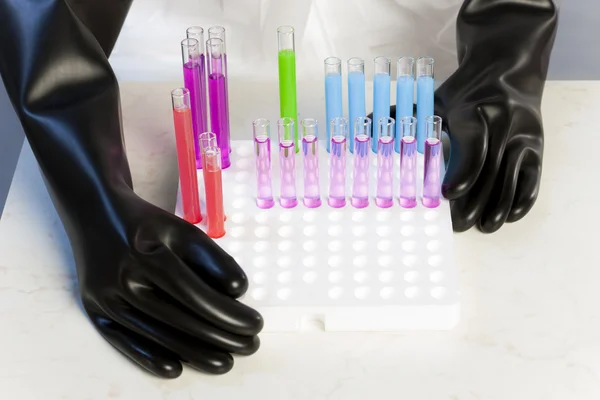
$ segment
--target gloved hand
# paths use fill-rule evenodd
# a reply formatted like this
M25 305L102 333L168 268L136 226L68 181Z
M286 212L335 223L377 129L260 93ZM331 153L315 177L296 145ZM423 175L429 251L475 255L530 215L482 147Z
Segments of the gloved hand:
M454 231L466 231L477 223L482 231L488 233L496 231L506 222L515 222L524 217L534 205L538 194L542 169L543 129L540 109L542 96L557 25L557 8L552 0L525 1L521 0L466 0L460 10L457 21L457 40L459 67L435 92L435 113L442 117L450 138L451 152L442 189L443 195L450 201Z
M161 377L172 378L179 376L182 362L205 372L217 374L229 371L234 363L230 353L251 354L260 346L257 336L263 325L262 317L254 310L236 301L248 289L247 277L234 260L196 227L148 203L135 194L122 140L118 84L107 59L121 26L79 20L80 15L90 15L83 1L75 10L64 0L2 0L0 6L0 73L46 181L46 185L63 223L71 244L76 264L82 303L92 322L106 340L140 366ZM120 13L127 9L121 1L102 2L107 8L119 4ZM113 30L101 36L103 27ZM105 39L97 41L96 34Z

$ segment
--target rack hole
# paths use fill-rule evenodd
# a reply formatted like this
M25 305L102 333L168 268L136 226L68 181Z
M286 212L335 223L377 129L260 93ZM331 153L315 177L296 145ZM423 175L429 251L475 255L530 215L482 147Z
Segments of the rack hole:
M380 292L380 296L385 299L388 299L392 297L394 293L394 288L392 287L383 287Z
M367 287L359 287L355 289L354 293L357 299L365 299L369 293L369 288Z
M405 289L405 296L408 298L414 298L418 295L419 291L419 288L415 286L413 286Z
M444 287L438 286L440 287L436 287L431 290L431 296L435 298L436 299L440 300L444 298L447 292L447 289Z
M337 283L341 280L343 276L342 272L338 271L334 271L329 273L328 278L331 283Z
M334 287L329 290L329 297L333 299L338 299L342 296L343 292L343 289L340 287Z
M279 290L278 290L277 294L280 299L282 300L286 300L290 297L291 291L289 288L283 288Z
M316 281L317 277L317 273L313 271L309 271L304 274L303 279L306 283L313 283Z
M379 274L379 279L381 282L388 283L393 279L394 273L391 271L384 271Z
M404 280L410 283L416 283L419 277L419 273L416 271L409 271L404 274Z

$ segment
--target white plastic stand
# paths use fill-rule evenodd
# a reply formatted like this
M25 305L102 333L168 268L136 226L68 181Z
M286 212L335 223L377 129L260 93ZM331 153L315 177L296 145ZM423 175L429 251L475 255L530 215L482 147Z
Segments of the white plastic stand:
M265 331L297 331L314 325L318 320L326 331L367 331L446 330L455 326L459 319L458 273L454 262L452 228L448 201L444 200L437 209L424 208L420 201L421 185L418 189L419 203L415 209L404 209L396 202L393 208L383 209L377 207L373 199L366 209L354 209L349 202L344 208L336 209L327 206L328 168L329 155L320 142L320 182L323 205L312 210L303 206L302 153L296 153L298 206L292 209L283 209L277 201L275 207L264 211L255 205L256 181L253 141L232 141L231 167L223 171L223 180L227 235L216 242L238 261L249 277L250 287L242 301L260 311L265 319ZM272 172L274 196L279 195L279 165L277 142L272 149ZM376 154L371 154L371 195L375 195L376 171ZM352 155L348 152L347 195L351 194ZM199 169L200 198L205 199L202 173ZM398 193L399 157L395 154L397 170L394 191ZM419 154L419 181L422 182L423 160ZM178 195L176 214L181 215L181 199ZM198 227L206 229L205 220Z

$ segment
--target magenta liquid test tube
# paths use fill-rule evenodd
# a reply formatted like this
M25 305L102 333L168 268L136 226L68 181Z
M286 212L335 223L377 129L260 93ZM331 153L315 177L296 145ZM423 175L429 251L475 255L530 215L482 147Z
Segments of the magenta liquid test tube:
M318 164L319 153L318 138L318 125L316 119L304 119L302 122L302 143L303 161L304 183L304 193L303 202L306 207L311 208L315 208L321 205Z
M400 143L400 181L399 202L402 207L407 208L414 208L417 204L416 194L417 190L416 179L417 181L417 152L416 129L417 120L413 117L403 117L398 124L400 127L399 131Z
M184 81L184 85L189 92L193 126L196 167L198 169L202 168L201 155L198 139L199 135L208 130L207 118L206 101L205 60L204 62L204 42L189 37L181 42ZM198 28L200 31L200 39L202 34L202 28Z
M256 201L258 207L262 209L268 209L274 207L274 202L272 189L271 162L270 121L264 118L260 118L253 121L254 151L256 155L257 200Z
M284 208L292 208L296 206L297 202L295 178L295 166L294 125L294 119L285 117L278 120L279 157L280 163L280 205Z
M369 155L371 150L370 143L372 124L371 119L367 117L357 117L354 123L354 138L353 178L351 202L352 206L356 208L364 208L368 206L369 202L369 170L370 172Z
M217 38L223 40L223 64L222 62L223 73L226 77L228 76L227 67L227 61L226 38L226 31L224 27L220 26L213 26L208 29L208 39ZM227 98L229 98L228 79L225 79L225 91L227 95ZM229 120L229 105L228 101L226 105L227 109L227 115ZM231 145L229 151L231 154Z
M224 56L224 41L218 38L207 39L206 45L208 57L208 71L209 93L211 124L211 130L216 134L218 147L221 149L222 165L223 169L230 167L230 133L228 109L226 62Z
M331 120L331 137L330 154L329 193L328 204L334 208L340 208L346 206L346 151L349 132L348 125L348 121L342 117L337 117Z
M378 207L383 208L390 208L393 204L393 191L394 147L395 125L395 119L388 117L379 118L378 127L377 160L377 185L375 202Z
M441 151L442 153L441 137L442 119L438 116L429 116L425 118L426 128L425 151L424 172L423 193L423 197L422 201L424 206L428 208L434 208L439 207L441 195L441 183L440 179L441 169Z

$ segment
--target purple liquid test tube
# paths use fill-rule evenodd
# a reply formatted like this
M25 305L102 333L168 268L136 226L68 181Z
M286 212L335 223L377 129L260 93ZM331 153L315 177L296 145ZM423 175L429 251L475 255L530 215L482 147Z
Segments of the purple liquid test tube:
M253 133L256 158L257 197L256 202L258 207L262 209L268 209L274 207L274 202L272 190L271 165L271 153L270 130L270 121L263 118L253 120Z
M381 117L378 122L377 164L377 189L375 201L376 205L381 208L390 208L393 204L393 191L394 147L395 125L395 119L388 117Z
M295 178L295 157L294 134L294 119L285 117L278 120L279 157L280 163L280 205L284 208L292 208L296 206L297 202Z
M364 208L368 206L369 202L369 176L370 166L369 162L371 130L372 126L371 119L367 117L357 117L354 123L354 138L353 179L351 203L354 208Z
M402 117L399 123L400 127L399 131L400 143L400 183L399 202L402 207L407 208L414 208L417 204L416 196L417 188L416 182L417 178L417 152L416 129L417 120L413 117Z
M227 78L228 75L227 68L226 31L225 28L221 26L213 26L208 29L208 39L217 38L221 39L223 42L223 62L221 66L224 68L224 74ZM229 97L228 82L228 78L225 81L225 90L227 94L227 98ZM226 104L227 110L227 114L229 117L229 103ZM231 145L229 151L231 154Z
M311 208L318 208L321 204L319 181L318 160L319 156L318 135L318 127L317 120L313 119L304 119L302 122L302 143L303 161L304 183L304 195L303 202L306 207Z
M208 131L206 101L205 61L204 60L204 43L195 38L190 38L188 33L188 38L181 41L184 84L185 88L188 89L190 96L190 102L194 135L194 141L196 164L197 169L202 169L201 154L198 139L199 135ZM202 28L192 27L200 30L200 39L202 36ZM188 31L193 28L189 28Z
M328 204L334 208L340 208L346 206L346 151L349 132L348 125L348 121L342 117L335 117L331 122L330 156L329 193Z
M218 38L212 38L207 40L206 45L208 57L208 71L209 93L211 124L212 131L216 134L218 147L221 149L222 165L223 169L230 167L230 133L228 109L226 62L224 55L224 41Z
M441 195L441 152L442 148L441 141L441 135L442 119L438 116L429 116L425 118L426 128L425 151L424 172L423 193L423 197L422 201L424 206L428 208L434 208L439 207Z

